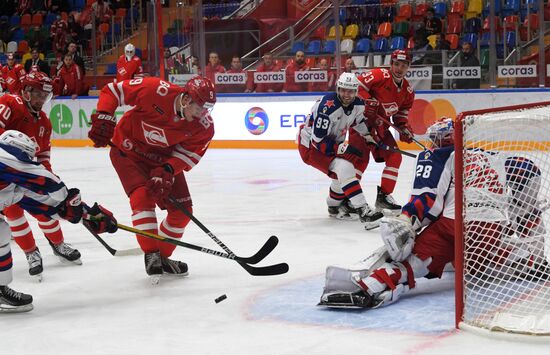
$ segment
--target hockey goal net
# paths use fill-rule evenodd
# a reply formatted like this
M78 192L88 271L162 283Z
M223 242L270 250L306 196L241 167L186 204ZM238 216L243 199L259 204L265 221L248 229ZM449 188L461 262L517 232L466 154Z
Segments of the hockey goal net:
M466 112L459 115L455 125L456 226L455 244L456 292L456 322L459 327L528 334L550 335L550 213L550 101L534 104L504 107L496 109Z

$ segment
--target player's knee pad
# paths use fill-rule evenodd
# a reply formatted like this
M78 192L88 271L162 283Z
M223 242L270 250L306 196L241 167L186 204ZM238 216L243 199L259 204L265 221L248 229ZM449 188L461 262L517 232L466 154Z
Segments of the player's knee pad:
M389 167L399 168L402 162L402 156L400 153L394 152L390 152L385 158L386 166Z
M130 203L132 211L136 211L155 210L155 202L149 195L145 186L142 186L135 189L130 195Z
M329 168L333 172L337 175L337 178L342 186L342 181L347 181L356 177L356 170L353 164L345 159L335 158L332 162Z
M24 211L20 206L16 205L11 205L13 206L6 207L2 212L6 217L8 219L11 221L24 217Z
M9 226L5 221L0 218L0 248L1 248L7 245L9 248L9 244L11 237L11 231Z

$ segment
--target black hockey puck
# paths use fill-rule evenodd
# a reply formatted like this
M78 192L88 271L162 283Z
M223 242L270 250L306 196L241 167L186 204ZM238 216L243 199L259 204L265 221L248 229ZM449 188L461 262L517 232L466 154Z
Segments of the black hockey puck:
M215 299L215 303L218 303L226 299L228 297L224 294Z

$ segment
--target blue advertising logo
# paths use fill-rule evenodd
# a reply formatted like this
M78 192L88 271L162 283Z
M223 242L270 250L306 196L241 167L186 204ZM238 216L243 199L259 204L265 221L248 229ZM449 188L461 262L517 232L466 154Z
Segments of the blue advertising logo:
M267 129L269 124L269 120L267 114L262 108L258 107L254 107L249 109L245 115L245 125L248 131L252 134L256 135L260 135L264 133Z

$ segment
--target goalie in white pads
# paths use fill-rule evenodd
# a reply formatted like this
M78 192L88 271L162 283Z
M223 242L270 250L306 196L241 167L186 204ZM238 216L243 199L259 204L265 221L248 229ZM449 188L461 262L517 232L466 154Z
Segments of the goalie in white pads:
M363 100L357 97L359 82L354 73L342 73L337 82L337 92L325 95L315 104L305 123L300 127L298 135L300 157L305 163L312 166L329 176L332 180L327 200L329 215L341 219L360 219L367 230L378 227L383 214L370 207L366 201L359 181L356 175L357 167L362 165L363 158L361 150L345 142L346 136L349 130L354 130L366 140L372 140L363 115L365 107Z

